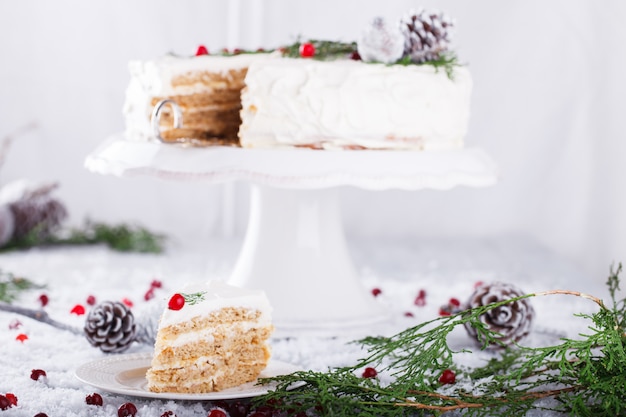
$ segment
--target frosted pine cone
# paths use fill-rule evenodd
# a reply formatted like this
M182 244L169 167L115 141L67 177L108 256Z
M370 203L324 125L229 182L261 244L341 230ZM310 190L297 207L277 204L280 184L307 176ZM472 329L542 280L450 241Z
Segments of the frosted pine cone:
M487 329L498 334L495 338L495 342L488 345L487 348L502 348L519 342L529 334L534 316L534 310L528 298L501 305L480 316L480 321L485 325ZM522 296L525 294L513 285L497 282L478 287L467 302L467 308L476 308ZM465 327L469 335L484 346L484 337L470 324L466 322Z
M411 12L400 20L400 28L405 38L404 49L404 55L410 57L412 62L417 63L438 59L441 53L447 50L452 36L452 30L454 25L453 21L444 14L439 12L431 12L423 10L417 12Z
M136 326L133 314L127 306L120 302L114 302L108 301L100 304L91 309L87 317L84 328L85 333L88 340L92 346L100 348L104 353L118 353L127 350L135 339L136 330Z
M379 62L387 64L394 63L403 57L405 40L404 36L398 27L390 27L381 17L377 17L372 21L371 26L366 29L361 35L357 43L357 48L359 55L364 62Z
M13 219L13 226L12 239L21 239L32 233L36 233L38 238L43 238L49 236L58 229L67 216L67 210L61 202L51 196L51 192L56 188L58 184L33 184L23 181L17 181L3 187L0 197L0 201L4 202L11 212Z

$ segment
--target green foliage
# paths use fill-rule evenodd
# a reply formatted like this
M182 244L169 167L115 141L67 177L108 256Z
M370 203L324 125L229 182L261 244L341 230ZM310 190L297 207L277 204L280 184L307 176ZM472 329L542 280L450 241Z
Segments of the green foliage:
M166 238L162 235L156 234L145 228L123 224L117 225L111 225L87 221L83 227L71 229L52 234L42 235L36 228L22 239L10 241L2 250L11 250L31 248L37 246L105 244L112 249L123 252L159 253L163 251L163 245Z
M369 337L356 342L363 346L367 354L352 366L332 369L326 372L300 372L268 379L278 383L278 388L256 401L282 405L287 409L308 410L322 416L347 415L382 416L413 415L440 415L448 411L459 410L467 416L482 417L497 415L506 417L521 416L534 409L551 410L577 416L626 416L626 352L624 348L625 300L616 300L621 264L610 276L607 282L613 303L608 309L600 299L572 291L547 291L514 298L423 323L390 337ZM555 295L562 294L590 299L601 308L596 314L576 316L590 322L587 333L576 339L564 338L553 346L537 347L516 346L504 349L482 367L463 369L455 365L454 358L457 353L447 345L447 337L454 328L467 323L477 327L488 344L499 336L483 326L480 321L481 315L504 304L530 297ZM392 382L385 384L378 379L361 378L357 373L367 365L392 376ZM438 384L438 376L446 369L453 369L457 376L457 384L444 386ZM473 387L471 393L463 390L468 386Z
M0 270L0 302L10 303L15 300L21 291L37 288L41 288L42 287L25 278L17 277L12 274Z

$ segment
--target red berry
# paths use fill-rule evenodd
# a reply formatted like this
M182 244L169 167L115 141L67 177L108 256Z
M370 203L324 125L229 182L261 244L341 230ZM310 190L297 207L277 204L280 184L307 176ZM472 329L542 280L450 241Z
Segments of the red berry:
M5 396L0 394L0 410L6 410L12 406L10 400Z
M85 310L84 306L80 305L81 304L77 304L71 309L70 313L73 314L75 314L79 316L85 314Z
M121 300L123 304L125 304L127 307L132 308L134 304L133 303L130 299L125 297Z
M144 294L144 300L147 301L151 300L155 296L154 294L154 290L155 289L151 288Z
M351 58L351 60L361 61L362 59L360 55L357 51L353 51L350 58Z
M372 295L375 297L376 297L382 293L382 290L379 288L373 288L371 291Z
M176 417L176 415L170 410L166 411L159 417Z
M96 304L96 300L95 296L91 295L89 295L86 300L86 303L91 306L95 305Z
M13 319L9 324L9 329L11 330L15 330L22 326L22 323L17 319Z
M204 45L199 45L196 52L196 56L204 55L208 55L209 53L207 49Z
M474 289L476 289L484 285L484 282L482 281L476 281L474 284Z
M239 48L235 48L233 51L233 54L236 55L240 54L244 51L243 50Z
M162 286L162 282L158 280L153 280L150 285L152 289L153 288L161 288Z
M42 306L43 307L44 307L48 304L49 300L49 298L46 294L42 294L39 296L39 300Z
M412 312L408 311L404 313L404 316L407 317L414 317L414 314Z
M100 394L96 393L92 393L94 394L87 395L85 400L87 405L91 405L102 406L103 404L103 400Z
M168 303L168 308L172 310L181 310L183 307L185 303L185 299L184 298L181 294L177 293L171 297L171 298Z
M377 372L374 368L370 367L366 367L363 372L362 377L365 378L374 378L376 377L378 373Z
M439 309L439 316L444 317L446 317L451 315L451 310L450 312L447 308L443 308L443 307Z
M301 57L313 57L315 54L315 47L313 44L309 43L304 43L300 45L299 52Z
M243 402L237 401L236 401L228 406L228 411L231 416L232 417L245 417L248 415L249 411L249 404Z
M137 408L134 404L129 402L130 403L125 403L121 405L118 409L118 417L133 417L135 416L137 412Z
M31 379L36 381L43 377L44 378L48 377L47 376L46 372L44 370L40 369L32 369L30 377Z
M214 408L210 410L207 416L208 417L228 417L228 416L225 411L219 408Z
M24 341L28 339L28 336L25 334L21 333L17 335L15 339L23 343Z
M455 373L451 370L449 369L445 369L439 378L439 382L442 384L454 384L456 379Z
M451 305L455 307L459 307L461 303L460 302L457 298L450 298L449 303Z
M17 406L18 404L18 400L16 396L14 394L10 393L6 393L5 396L9 401L12 407L13 406Z
M48 417L48 415L42 412L37 414L33 417Z
M426 293L424 289L420 290L417 296L414 301L414 304L417 306L422 307L426 305Z

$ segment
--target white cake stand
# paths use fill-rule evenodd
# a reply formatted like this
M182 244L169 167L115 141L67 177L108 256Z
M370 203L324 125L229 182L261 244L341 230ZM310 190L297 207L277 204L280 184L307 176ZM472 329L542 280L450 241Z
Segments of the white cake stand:
M233 284L265 290L274 308L273 318L277 330L287 332L300 330L323 331L345 330L377 323L387 319L387 314L363 287L350 257L343 230L337 186L353 186L370 190L399 189L403 190L446 189L457 186L485 187L496 183L496 167L490 158L479 149L432 152L406 151L320 151L305 149L278 149L268 150L227 147L194 148L150 142L131 142L118 135L108 139L86 159L85 167L95 173L125 177L147 175L170 180L197 181L213 184L234 181L246 181L252 183L250 215L244 243L230 279Z

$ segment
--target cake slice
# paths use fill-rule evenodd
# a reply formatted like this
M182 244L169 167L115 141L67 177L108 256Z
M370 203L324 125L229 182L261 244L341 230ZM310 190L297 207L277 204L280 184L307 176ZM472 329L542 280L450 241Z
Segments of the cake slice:
M201 284L189 284L172 296L159 321L152 363L146 375L149 390L153 392L202 393L219 391L255 380L268 363L270 356L268 340L273 330L271 319L271 307L264 292L239 288L217 281Z

